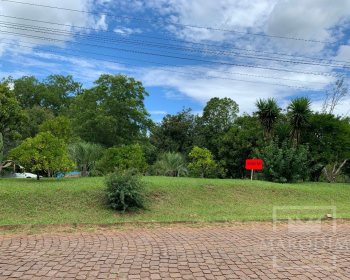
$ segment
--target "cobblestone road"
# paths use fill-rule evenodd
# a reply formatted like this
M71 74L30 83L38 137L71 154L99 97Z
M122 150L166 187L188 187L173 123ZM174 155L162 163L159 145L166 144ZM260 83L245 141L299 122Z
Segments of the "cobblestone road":
M118 231L106 230L90 233L50 233L31 235L0 235L0 279L219 279L350 279L350 224L339 224L334 232L331 224L323 227L321 231L291 232L285 224L274 231L271 224L237 225L198 228L179 226L172 228L142 229L134 229Z

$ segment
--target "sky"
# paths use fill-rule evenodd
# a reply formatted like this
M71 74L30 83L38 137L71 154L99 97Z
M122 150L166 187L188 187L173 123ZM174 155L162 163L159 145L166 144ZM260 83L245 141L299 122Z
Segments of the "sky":
M320 110L327 91L331 91L338 76L343 76L348 84L350 71L350 0L215 0L34 0L0 0L0 78L10 76L14 78L32 75L42 79L52 74L73 75L74 79L89 88L102 73L128 75L141 81L149 94L145 102L148 110L155 121L160 121L166 113L173 114L189 107L198 115L211 97L230 97L239 104L240 113L252 113L255 109L255 103L258 98L275 98L281 107L286 108L291 99L301 96L309 96L314 110ZM348 96L334 111L339 115L350 115L350 99Z

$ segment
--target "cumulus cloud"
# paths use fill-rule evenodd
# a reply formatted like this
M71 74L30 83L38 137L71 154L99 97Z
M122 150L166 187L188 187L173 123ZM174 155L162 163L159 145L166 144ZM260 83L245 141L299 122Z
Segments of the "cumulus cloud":
M74 35L78 30L71 26L93 27L97 29L106 30L107 26L105 15L97 16L93 16L87 13L82 13L64 10L41 7L10 2L0 1L0 39L6 39L7 43L0 45L0 54L7 50L11 51L15 48L19 48L17 43L19 36L22 42L29 42L35 45L57 45L57 42L39 39L40 36L51 37L41 31L37 32L34 31L34 25L36 30L43 28L58 28L67 32L73 32L71 37L67 36L61 36L60 39L70 41ZM68 9L90 11L93 7L93 2L90 0L76 0L72 1L68 0L56 0L48 2L44 0L37 0L34 2L27 2L42 5L47 5L61 7ZM52 26L43 22L53 22L63 24L62 26L57 27L57 24ZM36 20L33 22L22 18ZM12 47L8 45L9 42L13 44ZM18 35L25 34L25 36Z

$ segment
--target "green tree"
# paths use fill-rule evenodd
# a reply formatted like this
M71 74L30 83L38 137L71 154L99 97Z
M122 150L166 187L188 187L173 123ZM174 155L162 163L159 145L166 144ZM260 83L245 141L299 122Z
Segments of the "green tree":
M294 143L298 145L300 143L301 139L301 134L303 130L304 129L305 129L307 125L312 112L310 108L311 104L310 100L309 99L305 97L300 97L302 98L297 98L291 101L291 102L288 106L287 111L288 109L288 115L291 127L292 127L292 137L294 141Z
M153 169L156 175L161 175L177 177L183 176L187 174L186 162L184 157L182 154L173 152L168 152L163 154L162 154L158 161L157 161L153 167Z
M280 147L277 141L272 141L266 146L259 150L256 154L256 156L263 159L264 165L262 174L265 180L284 183L289 182L295 182L301 180L307 180L309 173L309 167L308 150L307 146L301 145L297 146L291 146L289 141L284 141Z
M51 177L56 172L62 172L70 170L74 168L74 164L69 157L67 150L67 147L64 141L54 136L49 132L42 132L33 138L28 138L22 142L19 146L13 149L9 153L9 159L17 161L27 169L37 173L44 173Z
M97 161L101 158L103 151L102 147L100 145L92 143L84 142L79 142L73 144L69 146L69 153L71 157L75 162L78 167L81 171L81 174L83 177L88 176L88 172L93 169L94 166Z
M310 116L308 128L305 132L303 138L304 142L309 143L312 161L311 164L311 174L313 180L318 181L322 171L324 170L328 173L326 177L327 177L329 181L334 181L341 172L342 169L350 158L350 126L349 119L345 118L336 117L330 114L321 114L317 113Z
M39 126L45 121L47 121L54 118L54 114L49 109L41 107L41 106L36 105L30 108L24 109L24 113L26 116L24 125L21 128L21 135L23 140L29 137L34 137L39 131Z
M134 169L138 170L139 172L143 172L147 169L147 164L145 158L142 148L139 144L132 144L130 145L123 145L119 147L113 147L106 150L103 155L100 161L96 165L96 170L103 174L105 174L113 172L117 169L121 170Z
M164 117L161 123L153 128L151 138L151 142L157 149L159 153L170 152L176 152L183 153L187 154L190 150L192 146L193 139L194 117L190 109L184 109L184 110L174 115L169 114Z
M225 171L227 177L240 178L244 178L246 174L245 165L245 160L252 157L254 150L260 146L263 132L260 127L258 118L256 116L244 115L237 118L229 130L222 136L221 145L219 148L219 154L218 158L220 159L219 163Z
M54 136L58 138L62 139L67 143L71 142L73 139L73 132L72 125L70 119L64 116L60 116L44 121L39 127L39 131L42 132L49 132Z
M221 145L222 145L221 141L222 137L227 131L231 126L236 118L239 111L239 107L236 102L229 98L218 98L216 97L209 100L203 110L203 116L196 119L195 145L199 145L207 148L213 153L214 157L218 157L219 150Z
M144 105L144 98L148 95L141 83L131 78L120 75L115 76L109 75L102 75L95 83L94 87L84 92L75 98L71 113L74 120L74 126L78 134L83 140L100 144L109 147L133 143L145 138L152 124L147 111Z
M25 115L20 105L12 91L10 90L8 85L6 81L0 84L0 132L3 136L4 146L4 152L6 153L10 147L14 146L16 140L20 138L20 134L19 132L23 123L25 120Z
M193 175L203 177L201 178L215 176L214 172L215 173L217 169L217 165L213 158L213 157L212 153L207 149L196 146L190 151L189 156L190 162L188 166L190 170Z
M256 106L258 110L256 113L264 130L264 134L266 139L271 140L273 139L273 133L274 127L277 121L280 114L281 109L278 106L276 100L272 98L268 98L267 100L261 99L260 99L256 102Z
M24 76L20 78L13 81L14 86L13 91L16 97L20 103L23 108L29 109L35 106L43 106L43 101L44 95L46 90L45 85L40 82L33 76Z
M78 82L74 81L72 76L68 75L69 76L57 75L49 75L43 82L45 89L42 102L42 106L48 108L57 115L61 113L65 113L72 102L77 95L81 93L82 89L82 85Z
M0 176L1 174L2 169L3 153L3 137L1 131L0 134Z

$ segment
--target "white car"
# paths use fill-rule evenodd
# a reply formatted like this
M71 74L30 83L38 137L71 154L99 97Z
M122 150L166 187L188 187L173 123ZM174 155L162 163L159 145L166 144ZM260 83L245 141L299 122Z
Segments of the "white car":
M37 179L37 175L36 174L24 172L25 173L14 173L14 176L12 177L17 178L22 178ZM42 178L42 176L40 176L38 177Z

